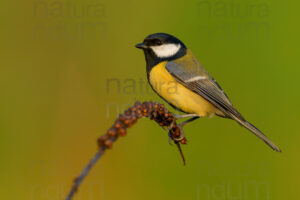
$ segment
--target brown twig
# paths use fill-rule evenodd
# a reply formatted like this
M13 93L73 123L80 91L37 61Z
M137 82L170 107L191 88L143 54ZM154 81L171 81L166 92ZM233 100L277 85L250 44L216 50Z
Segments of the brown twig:
M101 157L104 153L106 149L111 149L113 144L118 138L120 136L126 136L127 129L134 125L137 121L139 119L143 117L147 117L156 122L162 127L169 129L169 134L171 138L177 146L184 163L185 165L185 160L180 144L186 144L186 139L180 126L177 125L175 116L170 112L166 108L163 104L161 104L150 102L145 102L141 104L137 101L133 106L124 112L124 114L120 115L111 128L107 132L107 133L99 138L98 141L99 150L95 155L90 162L82 172L74 181L74 183L66 199L67 200L71 200L74 195L78 189L80 185L91 169Z

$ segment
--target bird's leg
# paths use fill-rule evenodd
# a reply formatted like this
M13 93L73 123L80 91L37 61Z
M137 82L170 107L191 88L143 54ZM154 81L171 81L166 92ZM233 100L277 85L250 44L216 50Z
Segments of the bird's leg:
M183 134L179 137L181 138L175 139L179 141L185 137L184 132L182 129L182 127L191 122L201 117L197 116L199 115L195 116L194 114L191 115L195 117L193 117L177 125L181 128L181 133ZM172 145L171 141L172 139L171 132L169 131L168 135L169 137L169 144ZM173 122L168 128L170 130L171 130L173 126Z
M197 116L195 117L193 117L179 124L180 127L182 127L191 122L201 117Z
M197 114L185 114L183 115L176 115L175 118L176 120L179 119L191 117L199 117L199 115Z

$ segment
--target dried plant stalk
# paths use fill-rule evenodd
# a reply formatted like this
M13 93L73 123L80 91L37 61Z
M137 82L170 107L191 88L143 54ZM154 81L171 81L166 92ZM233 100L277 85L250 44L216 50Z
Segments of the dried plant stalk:
M111 149L115 141L121 136L126 136L128 128L132 127L137 121L139 119L143 117L147 117L159 124L162 128L167 128L170 137L178 147L181 156L185 165L185 160L181 149L180 144L186 144L187 141L180 126L177 125L175 117L173 113L169 112L163 104L156 103L150 102L146 102L142 103L136 102L136 103L117 118L114 124L107 132L107 133L99 138L98 141L99 150L95 155L90 162L82 172L74 181L74 183L66 199L67 200L71 200L74 195L78 189L80 185L91 169L102 156L106 149Z

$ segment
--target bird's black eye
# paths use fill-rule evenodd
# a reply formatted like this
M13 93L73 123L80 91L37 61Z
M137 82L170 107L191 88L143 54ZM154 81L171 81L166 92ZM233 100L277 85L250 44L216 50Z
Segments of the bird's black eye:
M156 39L155 41L154 39L154 44L158 46L162 44L162 41L158 39Z

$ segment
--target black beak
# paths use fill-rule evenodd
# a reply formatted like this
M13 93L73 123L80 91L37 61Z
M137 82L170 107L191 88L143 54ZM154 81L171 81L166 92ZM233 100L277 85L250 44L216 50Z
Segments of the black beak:
M149 48L143 43L138 43L140 44L135 45L135 47L140 49L144 49Z

